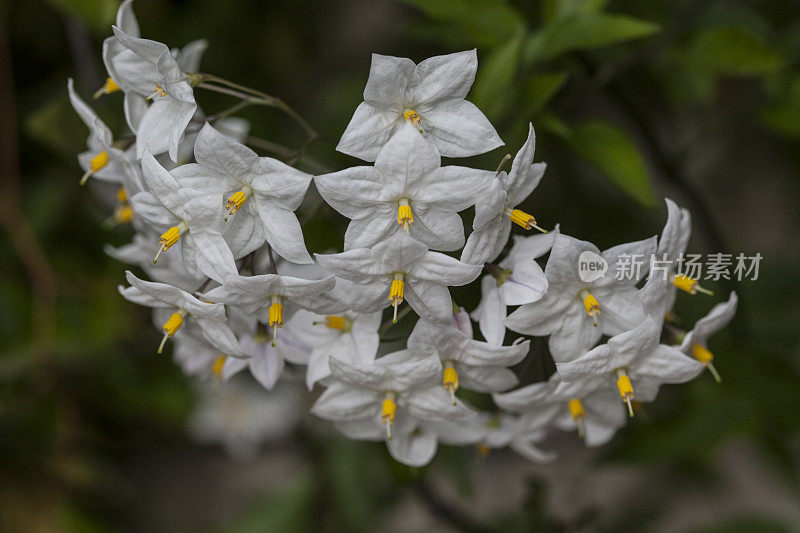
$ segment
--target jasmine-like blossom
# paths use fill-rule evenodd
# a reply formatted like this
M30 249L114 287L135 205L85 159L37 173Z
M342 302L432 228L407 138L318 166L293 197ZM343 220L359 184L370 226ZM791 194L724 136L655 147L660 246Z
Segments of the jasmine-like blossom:
M655 250L656 238L652 238L616 246L601 253L599 249L591 243L559 234L554 241L545 270L549 288L544 297L536 302L521 306L506 319L505 324L510 330L529 335L550 335L549 342L550 351L556 362L565 362L581 356L599 340L602 335L615 335L631 329L641 322L645 315L644 309L636 294L636 284L646 272L634 272L632 276L620 271L624 264L619 258L633 256L650 257ZM596 278L585 282L579 274L581 253L592 253L593 261L604 262L607 266L606 272L597 272Z
M294 212L301 204L312 177L273 158L260 157L252 150L231 138L222 134L206 123L196 138L194 152L197 163L184 165L172 172L182 187L208 194L224 204L227 214L226 240L237 258L245 255L258 248L266 240L275 251L287 260L297 263L311 263L312 259L307 252L299 222Z
M351 167L341 171L315 177L315 184L326 202L351 220L345 235L345 250L370 247L398 231L403 230L432 249L451 251L464 246L463 222L457 213L475 203L478 194L492 176L491 172L456 166L441 167L441 159L436 149L425 141L422 135L410 124L405 124L386 144L380 152L374 166Z
M399 232L372 248L359 248L336 254L316 254L317 261L325 268L342 277L353 281L356 295L353 300L356 310L363 312L375 312L390 305L394 307L395 321L398 307L405 299L417 314L430 320L449 321L452 317L452 302L447 287L467 284L477 277L481 269L480 265L469 265L443 254L429 251L426 246L403 232Z
M107 244L104 248L106 254L119 261L142 268L150 279L191 292L201 285L205 277L201 272L195 272L184 264L181 254L163 254L157 263L153 263L153 248L154 236L140 233L136 233L130 243L115 248Z
M381 149L407 121L446 157L465 157L487 152L503 144L493 126L475 105L465 100L476 74L477 64L476 49L457 53L429 58L417 65L410 59L373 54L369 77L364 92L364 102L358 106L337 147L338 151L369 161L375 161Z
M517 206L530 196L541 180L546 169L546 163L533 163L535 147L535 131L530 123L528 138L514 158L510 172L499 172L494 180L490 181L486 190L476 202L473 231L467 241L461 256L462 261L477 264L495 260L507 242L513 222L527 231L533 228L547 233L538 226L533 216L518 209Z
M738 303L738 296L732 291L727 302L718 304L705 316L698 320L692 330L686 333L680 345L680 350L705 365L718 383L722 380L713 363L714 355L708 348L707 342L712 335L726 326L734 317Z
M704 368L704 364L686 355L676 348L660 344L661 328L651 317L647 317L639 326L611 338L606 343L596 347L574 361L557 363L558 373L565 382L583 378L601 376L615 381L622 401L626 403L631 417L633 416L632 401L647 402L654 400L660 386L665 383L683 383L696 377Z

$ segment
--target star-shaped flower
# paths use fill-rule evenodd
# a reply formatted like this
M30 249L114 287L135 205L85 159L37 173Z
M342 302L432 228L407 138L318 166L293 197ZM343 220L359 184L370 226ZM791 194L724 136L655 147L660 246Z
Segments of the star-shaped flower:
M416 65L410 59L373 54L369 78L364 91L364 101L356 110L337 147L338 151L369 161L375 161L381 149L405 122L409 122L424 135L427 141L434 145L444 157L465 157L487 152L503 144L492 125L476 106L465 99L474 80L477 68L477 56L476 49L452 54L432 57Z
M738 301L736 293L732 292L727 302L718 304L705 316L697 321L693 329L686 334L680 346L682 352L696 359L705 365L712 374L717 382L722 381L713 363L714 355L708 348L707 343L709 338L728 324L733 318L736 312Z
M441 159L438 153L411 124L405 124L386 144L378 156L374 166L359 166L316 177L315 182L320 194L334 209L351 219L345 237L345 250L370 247L402 229L418 240L437 250L455 250L464 245L463 223L458 213L473 204L478 194L493 176L491 172L456 166L441 167Z

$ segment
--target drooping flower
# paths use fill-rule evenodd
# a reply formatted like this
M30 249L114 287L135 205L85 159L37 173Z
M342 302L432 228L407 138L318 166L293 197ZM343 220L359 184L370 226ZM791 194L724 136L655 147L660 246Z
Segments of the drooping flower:
M473 221L473 231L470 235L462 253L461 260L472 264L482 264L487 261L494 261L505 246L513 223L527 230L534 228L547 233L537 226L535 218L516 207L531 195L540 182L546 169L546 163L533 163L535 147L535 131L530 123L528 138L515 157L510 172L499 172L493 180L488 183L487 190L479 197L475 207L475 217Z
M183 260L180 254L163 254L157 263L153 263L153 243L157 236L135 233L131 242L122 246L115 248L107 244L104 248L105 253L117 260L130 265L136 265L143 269L152 280L174 286L191 293L203 282L205 276L201 273L189 268L183 264Z
M183 165L172 172L181 186L224 199L227 212L226 238L236 257L241 257L256 249L266 240L275 251L287 260L297 263L311 263L312 259L306 250L300 225L294 212L300 205L311 180L311 176L270 157L260 157L248 147L221 133L206 123L198 135L194 147L196 164Z
M416 65L410 59L373 54L369 78L364 91L364 101L356 110L337 147L338 151L369 161L375 161L381 149L406 121L411 124L445 157L466 157L486 152L504 144L492 125L476 106L465 99L474 80L477 67L476 49L452 54L432 57Z
M443 254L429 251L426 246L403 232L398 232L372 248L359 248L336 254L315 254L321 266L343 278L353 280L355 295L352 302L355 309L361 312L375 312L390 305L394 307L396 320L397 308L405 299L421 317L436 321L452 321L452 302L447 287L467 284L477 277L481 269L480 265L468 265Z
M712 374L717 382L722 381L713 363L714 355L708 348L707 344L709 337L727 325L734 317L738 303L738 296L732 291L727 302L718 304L705 316L697 321L692 330L686 333L680 346L682 352L694 358L706 366Z
M315 177L315 183L321 195L337 211L351 219L345 237L345 250L370 247L402 229L435 250L455 250L464 245L463 223L458 213L473 204L493 173L459 166L441 166L441 159L438 153L411 124L405 124L386 144L379 154L374 166L361 166Z
M640 323L645 315L643 307L636 295L636 284L646 272L621 272L624 264L623 257L650 257L655 250L656 238L652 238L616 246L602 252L591 243L559 234L554 241L545 271L549 284L548 290L544 297L536 302L521 306L505 319L505 325L513 331L530 335L550 335L549 342L550 351L556 362L566 362L582 355L599 340L602 335L615 335L628 330ZM603 263L606 267L604 271L593 272L593 276L581 278L581 257L582 253L591 253L592 261Z
M558 372L564 382L590 377L602 376L609 380L615 379L620 398L627 404L630 416L633 416L632 401L647 402L654 400L661 385L665 383L682 383L693 379L705 368L704 364L686 355L676 348L660 344L661 327L649 316L640 325L630 330L612 337L606 343L596 347L577 359L569 362L557 363Z

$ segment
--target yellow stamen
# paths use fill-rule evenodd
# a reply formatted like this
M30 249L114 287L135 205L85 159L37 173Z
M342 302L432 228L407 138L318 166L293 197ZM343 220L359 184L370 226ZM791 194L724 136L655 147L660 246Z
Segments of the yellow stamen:
M410 230L410 226L414 221L413 214L409 202L408 198L402 198L399 202L397 220L399 225L403 227L404 231L408 234Z
M269 327L273 328L273 333L272 346L275 347L277 343L277 329L283 327L283 307L281 301L281 297L277 295L272 295L272 303L269 308L268 315Z
M536 225L536 221L533 216L518 209L507 208L505 211L506 216L508 216L512 222L527 230L534 228L543 233L548 233L548 231Z
M483 458L487 457L490 452L491 452L491 447L488 445L484 443L479 443L476 445L476 449L479 455Z
M625 370L621 368L616 370L617 380L617 386L623 401L627 404L629 414L630 418L634 416L632 401L634 398L634 390L630 379Z
M188 225L182 221L178 225L170 228L160 236L158 243L159 249L153 260L154 265L156 263L161 253L167 250L175 244L177 243L180 238L182 233L188 230Z
M123 204L118 206L115 210L114 215L114 221L118 224L125 224L130 223L133 218L133 210L129 204Z
M103 168L108 164L109 160L108 154L105 150L95 155L90 161L90 165L88 170L83 174L79 183L80 185L84 185L90 176Z
M128 201L128 196L126 191L124 187L120 187L117 191L116 194L116 198L118 203L127 203Z
M161 354L167 339L173 337L174 335L183 324L183 318L187 312L180 308L178 311L173 313L163 325L162 328L164 335L156 353Z
M121 90L115 81L110 77L108 77L105 82L103 86L93 95L94 99L98 99L105 94L110 94Z
M154 87L154 92L149 96L144 99L146 100L150 100L157 96L163 97L167 96L167 92L166 91L160 84L161 83L156 83Z
M694 358L706 366L714 378L717 383L721 383L721 377L714 366L713 361L714 357L712 352L705 347L699 344L692 344L692 354Z
M391 392L387 392L385 398L382 403L382 409L381 418L386 427L387 435L387 439L391 440L391 427L394 421L396 411L395 394Z
M598 316L599 316L601 311L599 302L597 300L592 294L586 291L582 291L582 299L584 307L588 315L593 318L594 326L597 327Z
M424 131L421 125L421 118L419 114L415 110L411 109L408 109L403 112L404 120L409 121L417 128L420 133L423 133Z
M581 400L577 398L571 398L568 403L568 408L571 415L576 424L579 435L582 439L585 438L585 425L584 420L586 415Z
M253 191L249 186L245 186L240 190L233 194L227 201L225 206L230 215L235 215L238 211L245 203ZM224 219L227 220L227 215Z
M458 375L453 365L453 361L446 361L443 376L443 387L450 393L453 405L456 405L456 399L455 394L459 387Z
M397 323L397 307L404 301L404 274L399 272L394 273L394 274L390 289L390 293L389 298L390 302L394 308L393 323Z
M221 379L222 375L223 368L227 358L226 354L219 354L214 360L212 364L211 371L213 376L217 379Z
M325 317L325 326L331 329L345 330L348 325L348 320L342 316L337 316L329 315Z
M701 287L696 279L680 274L675 276L672 283L675 287L688 293L694 295L699 291L708 295L714 295L713 291Z

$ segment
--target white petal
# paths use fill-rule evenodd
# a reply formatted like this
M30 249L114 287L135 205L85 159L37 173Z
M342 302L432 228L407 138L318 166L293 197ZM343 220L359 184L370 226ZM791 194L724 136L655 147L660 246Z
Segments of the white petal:
M264 226L266 239L278 254L290 261L301 264L309 264L313 262L306 248L298 219L294 213L264 200L258 199L257 204L258 211Z
M424 103L428 106L452 99L462 99L466 97L474 81L477 68L477 51L474 49L466 51L431 57L418 64L411 74L406 97L409 102L416 103Z
M441 103L421 114L427 127L428 139L444 157L466 157L481 154L494 149L504 144L489 121L475 105L465 100L456 100Z
M362 102L357 108L338 144L336 150L342 153L368 161L375 161L381 150L387 143L402 124L402 112L393 111L367 102Z

